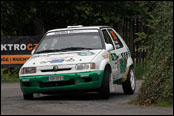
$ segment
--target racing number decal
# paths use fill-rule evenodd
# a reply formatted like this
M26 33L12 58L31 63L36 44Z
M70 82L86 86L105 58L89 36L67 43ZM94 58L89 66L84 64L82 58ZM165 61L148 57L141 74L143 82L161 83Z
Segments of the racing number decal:
M121 53L122 58L126 58L127 59L129 55L129 53L128 52L125 52Z

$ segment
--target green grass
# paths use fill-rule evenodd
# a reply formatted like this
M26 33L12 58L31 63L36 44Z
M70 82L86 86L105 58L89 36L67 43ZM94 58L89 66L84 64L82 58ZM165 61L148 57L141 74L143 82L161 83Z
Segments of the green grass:
M143 80L143 76L145 73L147 69L147 66L145 65L134 65L135 75L137 80Z
M134 99L129 101L128 100L128 104L132 104L137 105L139 104L137 99Z
M158 107L173 107L173 102L165 101L155 104L154 104L151 106Z
M146 106L159 107L173 107L173 102L171 101L162 101L156 104L149 104ZM138 99L134 99L129 101L128 100L128 104L139 105L141 104L139 103ZM147 105L142 105L145 106Z

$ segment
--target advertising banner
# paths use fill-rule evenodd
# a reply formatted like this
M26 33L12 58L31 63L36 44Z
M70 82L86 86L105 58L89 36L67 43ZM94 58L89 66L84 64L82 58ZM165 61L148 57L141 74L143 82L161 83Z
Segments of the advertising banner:
M1 36L1 66L10 66L21 65L25 63L31 56L31 52L32 50L37 48L39 42L42 38L42 36L40 35L38 36Z

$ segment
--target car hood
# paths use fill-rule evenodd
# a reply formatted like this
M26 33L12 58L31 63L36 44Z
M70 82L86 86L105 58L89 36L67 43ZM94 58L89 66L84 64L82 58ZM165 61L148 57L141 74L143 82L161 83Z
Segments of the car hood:
M85 50L83 51L79 51L63 52L59 52L43 54L36 54L29 58L29 60L22 66L24 67L28 67L43 66L50 65L67 64L71 64L84 63L88 63L92 61L102 50Z

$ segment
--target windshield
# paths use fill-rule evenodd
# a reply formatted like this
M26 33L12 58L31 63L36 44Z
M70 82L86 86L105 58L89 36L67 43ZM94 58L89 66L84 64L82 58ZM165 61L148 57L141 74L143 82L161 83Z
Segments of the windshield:
M100 36L98 30L72 30L70 31L65 31L51 32L47 34L38 47L35 53L42 53L62 51L80 50L89 49L100 49L102 48L102 44Z

